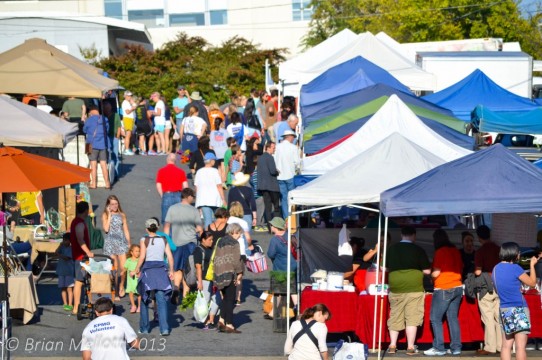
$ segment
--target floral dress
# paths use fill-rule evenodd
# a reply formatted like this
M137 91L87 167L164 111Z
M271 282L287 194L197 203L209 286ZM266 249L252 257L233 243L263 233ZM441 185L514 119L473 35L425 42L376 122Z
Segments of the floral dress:
M124 233L122 215L117 213L113 213L111 217L109 231L104 238L104 246L103 251L105 255L120 255L128 253L128 243Z

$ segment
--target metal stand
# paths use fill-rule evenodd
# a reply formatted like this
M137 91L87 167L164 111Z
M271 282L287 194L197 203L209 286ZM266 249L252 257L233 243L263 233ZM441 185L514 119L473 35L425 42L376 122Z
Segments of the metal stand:
M0 313L2 326L1 337L1 360L9 360L11 356L11 352L8 348L9 346L8 342L11 337L12 333L12 324L11 317L9 317L9 305L7 301L2 301L0 307Z

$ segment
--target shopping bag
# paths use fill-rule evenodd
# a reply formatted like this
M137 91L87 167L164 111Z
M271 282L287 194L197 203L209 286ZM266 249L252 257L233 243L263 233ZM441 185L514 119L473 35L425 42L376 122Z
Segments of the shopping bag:
M260 273L264 271L268 270L268 266L266 258L264 254L260 253L255 253L254 255L248 256L246 261L245 264L247 268L248 271L255 273Z
M356 342L352 343L344 342L344 340L340 340L335 347L333 356L333 360L348 360L352 359L359 360L366 360L368 356L368 346L361 343Z
M205 322L206 319L209 313L209 304L208 304L202 291L198 291L196 299L194 305L194 316L195 320L201 323Z
M91 293L108 294L112 292L112 288L111 275L107 274L96 273L91 275L90 284Z

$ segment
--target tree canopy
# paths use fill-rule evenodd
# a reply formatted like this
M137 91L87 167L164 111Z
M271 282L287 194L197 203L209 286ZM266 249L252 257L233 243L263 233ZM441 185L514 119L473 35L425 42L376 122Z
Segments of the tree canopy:
M184 33L179 33L175 40L167 43L160 49L153 52L148 51L139 46L128 46L125 54L104 59L94 64L106 71L124 87L141 96L149 96L153 91L158 91L165 95L169 102L178 95L176 89L178 85L185 85L190 92L199 91L208 104L213 101L221 102L229 101L229 96L235 94L248 94L251 88L264 88L265 82L265 75L264 70L265 60L268 59L273 69L284 57L285 49L262 50L252 43L240 37L234 37L226 41L219 46L213 46L201 37L190 37Z
M536 58L542 57L542 37L538 26L542 16L540 12L523 16L519 8L521 1L505 0L400 0L313 0L311 4L314 8L309 32L304 39L304 45L308 47L316 45L336 33L346 28L358 33L369 31L375 34L382 31L400 42L417 42L451 40L494 37L501 38L506 42L519 42L523 50Z

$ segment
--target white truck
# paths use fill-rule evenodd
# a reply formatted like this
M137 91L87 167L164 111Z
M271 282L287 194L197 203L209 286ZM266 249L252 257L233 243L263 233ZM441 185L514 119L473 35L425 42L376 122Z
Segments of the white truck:
M444 89L458 82L473 72L474 70L479 69L483 72L492 80L500 86L517 95L528 98L532 97L532 81L533 59L529 54L519 51L476 51L452 52L446 51L444 52L418 52L416 56L416 64L429 73L433 73L436 77L436 92Z

